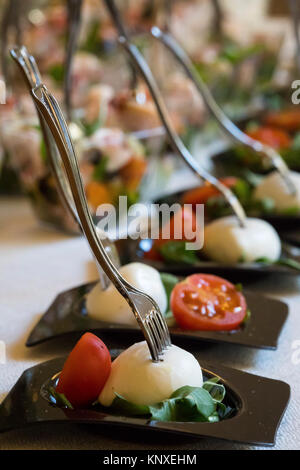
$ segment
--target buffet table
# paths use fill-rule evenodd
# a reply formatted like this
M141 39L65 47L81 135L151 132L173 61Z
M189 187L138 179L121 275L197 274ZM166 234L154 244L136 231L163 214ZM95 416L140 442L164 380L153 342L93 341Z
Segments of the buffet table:
M74 343L71 338L61 338L29 349L25 347L25 341L32 328L59 292L97 278L97 273L87 245L82 237L71 237L40 226L36 220L26 199L11 199L1 198L0 203L0 293L1 304L0 319L0 339L6 343L6 364L0 364L0 402L4 398L24 370L35 364L68 353ZM291 400L278 432L275 449L296 449L300 447L300 354L295 354L296 341L300 342L300 277L275 278L271 277L247 286L254 290L284 299L290 306L289 318L282 333L277 351L262 351L230 346L205 344L198 347L203 359L216 362L257 374L286 381L291 385L292 393ZM116 450L155 449L165 450L212 449L245 449L250 447L227 442L204 439L200 440L171 436L135 433L131 431L125 430L66 425L55 426L41 425L39 427L0 434L0 449L112 449Z

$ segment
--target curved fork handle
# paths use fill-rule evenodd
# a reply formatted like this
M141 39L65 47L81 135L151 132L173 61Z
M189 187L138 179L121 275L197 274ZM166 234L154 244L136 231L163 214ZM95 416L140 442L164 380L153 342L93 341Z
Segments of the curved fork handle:
M71 214L75 222L78 223L78 219L75 207L71 197L70 191L63 176L61 167L57 162L58 160L56 155L57 151L56 147L54 144L53 138L47 126L43 117L35 103L41 127L44 140L45 140L47 152L49 159L50 165L54 175L60 195L64 204ZM24 78L26 84L30 92L42 83L42 79L35 60L33 56L29 54L25 46L11 48L10 54L20 69Z
M76 156L66 122L55 98L49 93L44 85L40 85L32 91L32 95L39 110L43 116L52 134L60 153L70 186L83 232L94 255L97 261L107 276L128 303L143 333L148 344L151 355L154 361L159 361L158 355L152 347L153 341L146 323L150 318L153 309L161 315L156 303L149 296L134 288L130 283L125 280L116 268L108 256L101 240L98 236L89 210L80 174ZM148 302L146 317L142 318L140 312L143 308L143 303Z
M196 71L192 62L186 53L172 36L161 31L158 27L154 26L151 30L151 35L161 43L169 50L184 69L187 75L195 85L197 90L201 95L206 105L220 126L233 141L249 148L257 153L264 154L271 161L273 165L280 174L291 194L295 194L296 190L295 186L289 175L289 170L286 164L280 155L272 148L250 137L239 129L227 116L215 101L210 91L199 75Z
M82 230L86 238L97 261L107 276L124 297L128 298L126 282L118 272L114 265L107 254L104 246L98 235L90 213L84 191L77 160L67 125L57 102L54 97L50 94L45 86L41 84L34 89L31 93L38 109L47 124L59 151L66 173L70 186L76 209Z
M185 146L183 142L173 128L168 112L156 81L146 61L136 46L132 44L126 31L120 14L114 0L105 0L106 5L119 34L119 42L128 54L145 81L151 94L166 132L175 151L185 162L196 175L202 179L206 180L219 190L225 197L238 219L241 226L245 226L246 215L242 206L232 191L224 185L216 178L203 169L194 158Z
M71 92L71 77L73 58L75 53L80 29L81 23L81 16L82 4L83 0L67 0L68 20L68 36L66 48L64 85L64 94L65 106L68 120L70 121L72 113Z
M56 181L59 193L66 208L71 214L75 222L81 227L80 221L78 217L76 209L72 196L71 190L61 166L57 148L55 142L43 115L37 105L36 101L34 101L40 121L42 131L46 146L51 168ZM20 68L28 88L30 92L37 87L42 84L41 76L36 63L34 57L28 53L27 48L23 46L21 47L16 47L10 51L12 57ZM114 244L107 237L103 241L106 250L112 258L116 266L120 267L120 262L117 250ZM101 286L104 289L108 287L109 281L107 277L103 272L102 268L97 264Z
M119 40L120 43L128 53L144 79L148 87L156 106L162 122L168 136L175 151L198 177L207 181L215 187L223 194L237 217L241 226L244 226L246 217L244 210L239 201L232 191L219 181L219 180L202 168L186 147L181 139L174 129L156 81L146 61L135 45L131 44L125 37L121 36Z

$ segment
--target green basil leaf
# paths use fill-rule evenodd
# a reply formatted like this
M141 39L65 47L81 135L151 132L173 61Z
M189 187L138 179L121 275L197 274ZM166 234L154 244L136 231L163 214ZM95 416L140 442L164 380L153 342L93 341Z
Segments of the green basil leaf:
M295 260L290 258L285 258L283 257L274 263L276 264L290 267L296 270L300 271L300 262L299 262Z
M95 166L93 174L93 179L100 182L104 180L105 178L107 165L108 161L108 157L104 157L104 155L100 160L98 164Z
M241 325L245 325L250 319L251 317L251 313L250 309L247 309L246 315L245 316L241 324Z
M300 210L299 207L295 206L294 207L290 207L283 210L280 210L280 214L283 214L288 216L292 216L299 215Z
M115 397L111 406L115 412L129 416L138 416L140 415L145 416L150 414L150 410L149 406L143 405L137 405L128 401L120 395L115 392L116 397Z
M168 302L167 307L167 311L169 310L170 306L170 299L171 293L173 289L179 281L179 278L171 274L167 273L160 273L160 277L167 295Z
M61 83L63 82L64 76L64 65L62 64L55 64L49 67L51 68L48 69L48 73L54 80L55 81L60 84Z
M184 386L175 391L171 396L170 399L176 398L180 407L180 411L189 415L194 413L196 406L197 411L202 417L207 418L215 411L216 407L214 402L209 392L203 388L200 387Z
M225 387L221 384L220 384L216 382L220 379L217 377L204 382L202 387L209 392L214 401L220 403L222 402L225 396L226 392Z
M74 409L72 405L69 401L64 394L57 392L54 387L49 387L48 392L49 390L50 399L53 403L54 402L57 406L70 409Z
M178 420L177 413L176 404L176 400L168 399L169 400L164 400L164 401L149 407L150 409L151 415L153 420L160 421L174 421Z
M218 408L225 395L225 389L221 384L216 384L214 378L206 382L206 387L211 389L211 394L203 387L185 386L180 388L173 393L170 398L159 403L147 406L137 405L129 402L121 396L117 394L110 408L113 412L128 416L144 416L151 415L151 419L159 421L196 421L205 422L209 421L213 422L219 420ZM225 405L221 408L221 412L225 410Z
M82 123L83 129L86 136L88 137L95 133L101 126L102 125L102 121L101 118L97 118L96 120L91 123L88 123L84 121Z
M246 180L239 179L238 180L232 189L243 206L244 205L248 205L251 197L251 189L249 184Z
M47 150L45 142L43 138L41 138L40 145L40 151L41 157L44 162L47 162L48 157L47 154Z
M186 250L185 246L187 242L178 240L176 241L169 241L162 245L159 249L161 254L166 261L176 262L188 264L197 264L198 260L197 252L193 250Z
M263 257L256 260L255 261L255 262L265 264L274 264L286 266L290 267L299 271L300 271L300 262L290 258L281 257L281 258L275 261L273 261L265 257Z
M295 150L300 150L300 132L297 132L294 137L291 148Z

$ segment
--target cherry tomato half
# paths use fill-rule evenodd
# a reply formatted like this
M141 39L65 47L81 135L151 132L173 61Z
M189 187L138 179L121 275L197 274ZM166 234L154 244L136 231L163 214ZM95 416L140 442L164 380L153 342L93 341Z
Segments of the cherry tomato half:
M275 128L269 127L260 127L256 129L246 133L254 139L259 141L276 149L280 149L289 148L291 143L291 140L288 134L283 130Z
M86 406L92 404L98 397L110 373L111 367L111 359L110 354L105 344L98 337L91 333L85 333L76 344L66 360L57 385L56 390L60 393L64 394L66 397L75 408Z
M247 306L246 301L242 293L238 291L234 285L228 281L218 276L207 274L195 274L190 276L175 286L171 294L170 305L176 321L181 328L191 330L232 330L237 328L243 320L247 312Z
M193 206L197 204L204 204L212 197L216 196L220 194L218 190L214 186L210 184L206 184L202 186L188 191L183 195L182 200L183 204L192 204ZM219 180L227 187L231 188L236 185L238 179L235 177L227 177Z

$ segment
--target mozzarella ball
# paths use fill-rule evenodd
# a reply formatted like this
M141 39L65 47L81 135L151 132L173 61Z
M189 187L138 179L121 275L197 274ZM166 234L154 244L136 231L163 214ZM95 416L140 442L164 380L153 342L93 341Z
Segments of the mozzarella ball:
M86 307L89 315L95 319L115 323L132 325L136 326L137 322L127 302L112 283L106 290L102 290L100 283L97 283L94 287L88 294L86 298ZM120 268L120 272L125 279L136 288L151 296L158 305L162 313L165 313L167 306L167 296L158 271L151 267L141 263L131 263Z
M132 403L139 405L151 405L169 398L175 390L185 385L201 387L203 383L202 371L198 362L192 354L174 345L170 346L164 353L163 360L156 363L152 362L147 343L145 341L136 343L123 352L113 361L110 375L106 383L99 396L99 402L105 406L110 406L114 400L116 392L124 398Z
M208 224L205 229L204 236L204 246L203 251L206 256L211 259L219 262L230 263L237 263L241 261L252 262L260 258L267 258L273 261L277 260L281 252L281 245L279 237L276 231L270 224L263 220L255 218L246 218L245 228L240 226L238 220L235 216L228 216L216 220Z
M290 179L292 180L296 189L296 193L292 195L289 191L287 186L285 182L277 171L273 171L265 177L262 181L256 188L254 192L254 199L260 200L267 197L272 199L274 201L276 210L280 212L286 209L297 207L300 209L300 174L295 172L289 172Z

